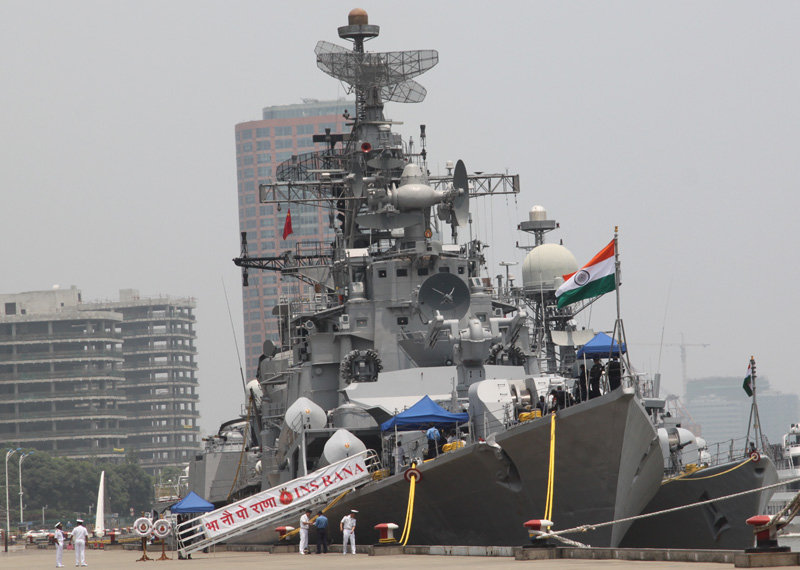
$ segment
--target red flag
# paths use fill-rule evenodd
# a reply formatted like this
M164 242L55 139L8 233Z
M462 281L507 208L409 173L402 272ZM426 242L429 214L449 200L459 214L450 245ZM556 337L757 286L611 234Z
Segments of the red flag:
M283 240L285 240L289 235L293 233L291 215L290 209L288 209L283 231Z

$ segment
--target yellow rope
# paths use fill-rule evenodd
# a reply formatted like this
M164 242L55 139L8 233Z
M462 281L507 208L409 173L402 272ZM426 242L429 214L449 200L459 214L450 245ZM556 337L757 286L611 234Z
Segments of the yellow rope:
M753 461L753 457L749 457L739 464L723 472L712 475L700 477L687 477L690 475L697 472L697 471L690 473L685 473L670 479L663 481L661 485L676 481L695 481L714 478L731 472L741 467L749 462Z
M553 503L554 479L555 449L555 437L556 415L554 412L551 416L550 452L549 460L548 481L544 519L551 520L552 515Z
M415 493L416 477L413 475L410 479L409 498L407 508L407 512L403 530L399 543L403 546L406 545L410 536L410 531L413 514L413 508ZM416 465L412 463L411 469L414 469Z

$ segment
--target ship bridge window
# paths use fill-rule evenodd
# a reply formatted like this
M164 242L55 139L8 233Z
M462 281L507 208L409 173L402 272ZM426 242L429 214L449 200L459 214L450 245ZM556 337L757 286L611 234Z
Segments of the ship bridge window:
M476 316L481 323L485 323L487 320L487 314L485 313L477 313Z
M378 277L381 278L386 278L387 274L387 272L385 269L382 269L378 270Z
M438 268L439 273L450 273L450 267L446 266L443 266Z
M408 272L407 269L403 268L396 270L396 276L399 277L406 277L408 276Z
M404 316L400 316L402 317L397 317L397 324L400 325L405 326L403 325L408 325L409 321L408 317Z
M465 272L465 266L459 266L458 269L458 274L464 274Z
M367 327L368 320L365 318L360 318L356 319L356 327L360 327L364 328Z
M429 274L429 269L427 268L418 268L417 273L420 276L425 276Z

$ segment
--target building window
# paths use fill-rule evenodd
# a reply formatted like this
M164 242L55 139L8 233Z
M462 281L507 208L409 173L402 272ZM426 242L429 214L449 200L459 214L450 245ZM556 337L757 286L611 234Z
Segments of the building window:
M299 138L297 141L297 146L298 148L302 148L313 147L314 145L313 139L309 137L302 137L304 138Z
M247 193L245 196L245 204L255 204L256 202L256 195L253 193ZM255 214L255 212L253 212L253 217ZM255 208L252 209L255 210Z
M254 207L247 207L245 210L245 217L255 217L256 213L256 208Z
M292 139L280 139L275 141L275 149L290 149L294 147Z
M258 177L261 179L267 178L271 178L272 176L272 167L258 167Z
M276 153L275 158L276 156L276 161L281 162L291 159L294 153L291 151L283 151L285 152L280 152Z
M266 163L271 163L271 154L269 153L261 153L257 154L257 162L261 164Z
M243 171L243 177L246 178L253 178L254 174L254 172L253 168L244 168Z
M269 137L270 135L270 128L268 127L265 127L261 128L257 128L256 130L256 134L257 138L262 138Z
M250 142L246 142L248 143L243 143L241 146L242 152L252 152L252 143Z
M248 165L252 165L254 160L252 155L246 155L242 157L242 164L246 166Z
M298 135L305 134L313 134L314 132L314 125L312 124L307 124L303 125L297 125L296 128L296 132Z
M245 130L239 131L240 135L240 138L243 140L252 139L252 133L253 135L252 129L249 129Z
M259 214L263 216L266 215L272 215L274 210L272 205L263 205L259 207Z
M275 136L288 136L293 134L291 125L287 125L289 126L276 126L275 129Z

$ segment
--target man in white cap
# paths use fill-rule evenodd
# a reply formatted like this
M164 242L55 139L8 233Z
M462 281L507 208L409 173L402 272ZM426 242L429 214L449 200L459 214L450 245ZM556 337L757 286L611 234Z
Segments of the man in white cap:
M64 534L62 528L62 523L58 522L55 527L54 540L56 547L56 567L59 568L64 566L62 561L63 556Z
M356 554L355 534L357 510L351 510L350 514L346 515L340 522L340 529L343 533L343 555L347 554L347 542L350 541L352 554Z
M85 552L86 540L88 537L88 532L83 524L83 520L79 518L77 521L77 525L72 532L72 536L75 552L76 566L87 566L85 559Z

